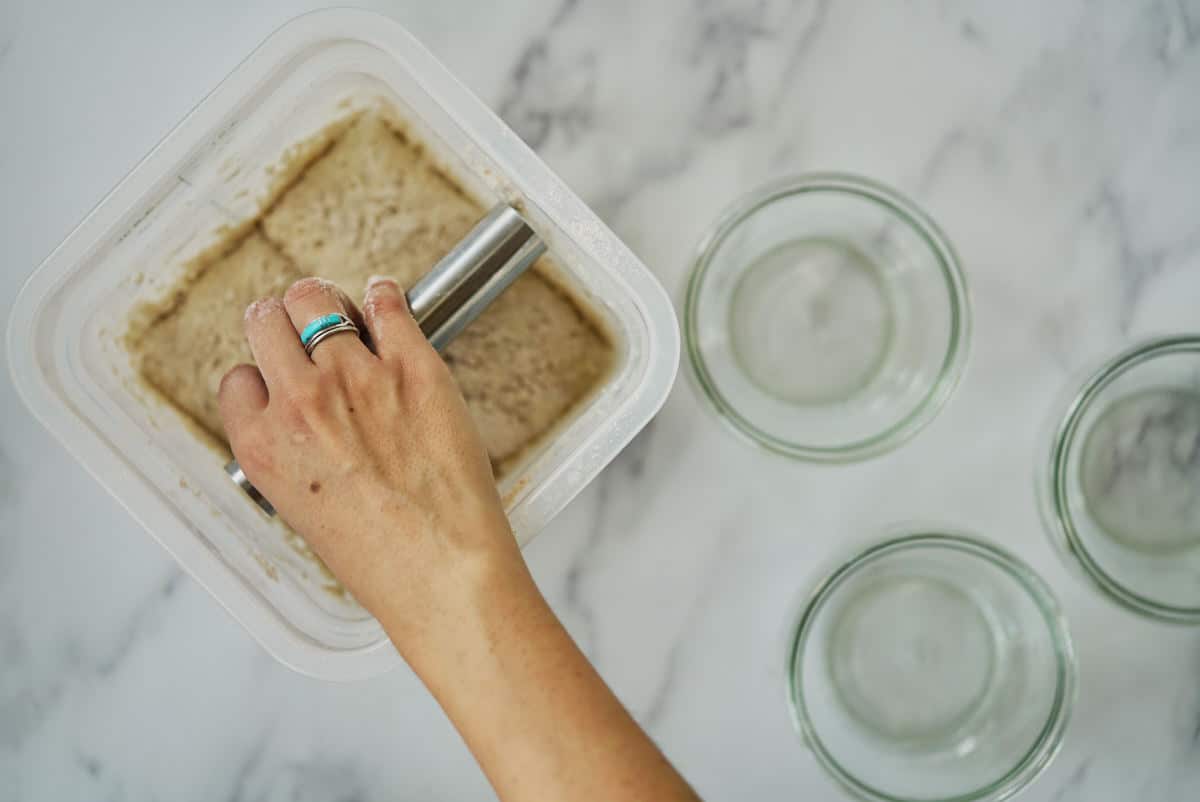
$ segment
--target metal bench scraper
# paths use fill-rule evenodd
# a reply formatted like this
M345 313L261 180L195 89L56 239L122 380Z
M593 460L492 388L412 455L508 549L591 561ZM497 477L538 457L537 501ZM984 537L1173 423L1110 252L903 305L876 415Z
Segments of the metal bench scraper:
M458 244L406 293L411 313L434 348L440 352L545 251L546 247L516 210L504 202L494 207ZM235 459L225 466L228 474L267 515L275 515L274 506L251 485Z

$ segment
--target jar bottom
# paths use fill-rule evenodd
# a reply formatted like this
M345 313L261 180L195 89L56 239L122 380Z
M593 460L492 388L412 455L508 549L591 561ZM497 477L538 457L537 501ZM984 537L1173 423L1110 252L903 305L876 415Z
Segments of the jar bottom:
M1188 388L1162 387L1141 390L1114 401L1100 413L1088 432L1080 455L1080 484L1087 511L1102 533L1132 550L1147 553L1171 553L1200 546L1200 393Z
M891 300L880 270L871 258L853 244L824 236L788 240L757 257L744 271L732 295L729 313L729 326L732 349L740 369L753 384L776 399L796 405L830 404L843 401L862 391L881 370L893 338L894 318Z
M846 711L871 735L903 750L934 751L955 748L966 728L989 698L997 671L996 634L988 614L970 594L947 579L921 576L892 576L870 583L845 601L829 633L830 674Z

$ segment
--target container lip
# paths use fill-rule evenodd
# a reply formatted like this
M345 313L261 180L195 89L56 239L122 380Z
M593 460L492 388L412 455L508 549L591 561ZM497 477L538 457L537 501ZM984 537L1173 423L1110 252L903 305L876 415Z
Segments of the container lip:
M1070 399L1053 435L1044 480L1039 485L1045 530L1060 553L1069 558L1093 587L1123 608L1150 619L1170 624L1191 625L1200 624L1200 606L1188 607L1165 604L1133 591L1104 570L1081 537L1068 500L1067 467L1082 434L1081 421L1091 406L1116 379L1142 364L1162 356L1181 353L1200 353L1200 333L1161 337L1145 340L1111 357L1089 376Z
M872 802L999 802L1012 796L1032 782L1052 761L1061 747L1077 694L1077 661L1066 618L1048 584L1022 560L1011 552L977 536L948 528L923 527L921 531L892 536L876 542L842 563L816 585L804 607L791 640L785 668L787 700L795 729L818 763L843 788L858 798ZM867 565L900 552L928 547L953 549L973 558L985 560L1000 568L1025 590L1041 612L1057 656L1057 683L1054 699L1043 728L1028 750L1005 775L982 788L947 797L913 799L895 796L861 781L843 767L823 743L809 715L802 688L801 658L815 621L823 607L849 577Z
M320 43L351 38L392 51L425 92L432 93L459 117L457 122L475 142L497 149L511 166L528 168L528 201L538 206L588 253L611 267L611 278L633 308L629 320L646 352L639 364L639 382L620 399L621 426L613 434L586 434L572 459L601 456L570 473L567 487L556 488L554 504L537 505L533 517L555 513L619 450L618 439L630 440L660 408L670 393L678 365L679 333L670 299L656 278L514 133L395 19L363 9L334 8L307 12L285 22L265 37L107 193L28 278L16 298L6 328L6 349L14 385L31 413L129 514L276 659L303 674L330 681L353 681L381 674L403 662L385 636L354 649L329 648L304 634L271 607L202 540L193 536L180 521L175 510L73 402L56 391L60 364L41 365L35 335L57 324L47 304L77 272L83 259L144 201L168 169L215 132L217 124L242 97L246 84Z
M6 341L10 378L30 413L51 435L181 567L198 584L275 659L299 673L326 681L347 682L370 678L395 668L402 660L385 638L357 649L337 650L324 649L289 626L281 626L277 618L266 611L260 598L222 565L214 553L194 538L174 538L167 535L176 525L166 503L134 476L128 466L109 448L95 447L86 455L82 452L97 443L97 434L53 396L33 359L33 349L20 344L29 343L42 311L39 302L62 277L49 268L58 251L67 249L75 238L82 235L103 200L26 281L16 298L7 323Z
M951 396L965 369L971 336L970 294L957 252L937 223L910 199L882 183L851 173L829 171L806 173L774 180L743 196L727 207L697 246L684 291L684 335L692 379L720 421L741 438L766 451L799 460L823 463L849 463L878 456L902 445L932 421ZM706 364L700 345L697 308L713 256L722 243L747 219L774 202L797 194L832 193L851 195L882 207L918 234L937 259L948 292L951 315L951 329L947 349L937 376L923 399L910 412L883 431L866 438L835 446L814 446L778 438L745 418L718 388Z
M86 457L81 451L95 439L95 433L60 406L60 402L49 393L32 363L31 350L18 347L21 337L30 333L38 318L25 296L37 293L40 288L34 279L46 278L39 269L18 294L7 328L7 350L11 377L19 395L31 413L53 437L183 569L195 581L211 595L223 609L280 662L299 673L321 680L340 682L358 681L389 671L402 661L385 639L357 649L336 651L323 648L288 626L282 626L263 609L261 600L220 564L216 556L195 539L165 537L173 523L165 503L133 477L128 467L108 449L98 448ZM28 371L29 382L20 371Z

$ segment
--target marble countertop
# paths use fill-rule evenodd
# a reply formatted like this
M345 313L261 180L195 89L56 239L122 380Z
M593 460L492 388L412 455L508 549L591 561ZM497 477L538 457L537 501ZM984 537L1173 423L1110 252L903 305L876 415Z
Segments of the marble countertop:
M752 451L720 429L682 377L661 415L526 551L541 587L608 681L707 799L821 800L841 798L793 736L782 689L783 642L795 599L833 552L902 520L936 521L994 538L1026 558L1057 589L1072 625L1081 664L1081 691L1063 752L1023 798L1035 802L1180 801L1200 799L1200 632L1142 622L1097 597L1063 567L1043 534L1035 506L1033 472L1050 406L1081 367L1146 334L1196 328L1200 264L1200 5L1194 0L1081 2L945 0L881 4L860 0L515 0L509 3L369 2L401 20L513 126L629 244L677 297L695 242L733 197L783 173L836 168L871 175L912 195L939 220L959 248L974 295L975 334L965 379L943 414L909 445L877 461L837 468L798 465ZM4 370L0 383L0 799L483 800L492 795L463 745L407 669L355 685L321 684L279 666L50 439L21 405ZM22 281L84 214L269 31L314 4L292 0L188 3L10 0L0 6L0 309L7 311Z

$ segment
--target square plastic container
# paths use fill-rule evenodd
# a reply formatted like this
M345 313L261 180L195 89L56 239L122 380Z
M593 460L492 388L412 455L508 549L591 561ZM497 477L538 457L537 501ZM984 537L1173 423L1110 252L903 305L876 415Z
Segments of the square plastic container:
M584 487L658 411L672 386L678 360L678 332L670 299L644 266L523 142L395 21L367 12L338 9L299 16L272 34L118 185L36 271L21 291L9 321L8 352L15 385L35 415L165 548L280 661L305 674L336 680L363 678L387 670L400 660L377 622L353 601L327 590L328 579L290 544L282 526L264 515L224 474L222 456L203 443L174 410L143 389L122 339L132 309L159 297L178 279L187 261L215 242L219 230L253 217L277 180L273 170L289 150L360 107L387 104L411 127L412 132L484 207L503 198L520 210L554 254L558 280L598 316L617 346L616 366L604 385L503 481L501 492L518 541L525 544Z

